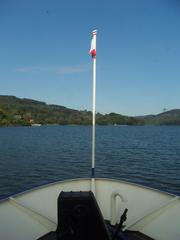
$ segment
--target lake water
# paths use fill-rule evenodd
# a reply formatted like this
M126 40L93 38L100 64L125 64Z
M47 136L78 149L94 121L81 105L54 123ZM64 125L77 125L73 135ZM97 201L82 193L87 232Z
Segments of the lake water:
M91 169L91 126L43 126L41 127L8 127L0 128L0 198L4 198L5 196L31 188L35 186L58 180L81 177L90 177ZM96 177L104 177L120 179L129 181L148 186L180 195L180 126L97 126L96 165Z

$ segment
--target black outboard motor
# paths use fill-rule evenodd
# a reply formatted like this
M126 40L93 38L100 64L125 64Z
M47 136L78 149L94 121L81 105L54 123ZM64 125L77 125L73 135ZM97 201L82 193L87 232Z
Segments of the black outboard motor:
M110 237L102 215L95 198L92 192L90 191L88 192L61 192L58 199L58 225L56 233L57 233L57 239L68 240L110 240Z
M61 192L58 198L58 224L56 232L50 232L37 240L110 240L110 235L106 225L99 207L93 194L91 191L83 191L78 192Z

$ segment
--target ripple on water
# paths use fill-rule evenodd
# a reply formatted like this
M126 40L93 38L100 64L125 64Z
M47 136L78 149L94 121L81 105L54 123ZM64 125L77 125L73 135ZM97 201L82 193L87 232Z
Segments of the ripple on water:
M89 177L91 172L91 127L87 126L60 126L32 128L28 127L14 127L0 128L0 197L2 198L10 194L39 185L54 181L71 178L84 177ZM180 181L180 127L170 127L164 126L160 127L146 126L115 127L107 126L101 127L97 127L96 146L96 177L102 177L115 178L133 182L173 193L180 195L180 189L179 185Z

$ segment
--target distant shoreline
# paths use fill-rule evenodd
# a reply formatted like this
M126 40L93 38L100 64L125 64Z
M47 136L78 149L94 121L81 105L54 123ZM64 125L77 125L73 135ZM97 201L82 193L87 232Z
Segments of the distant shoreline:
M26 127L31 128L35 128L52 127L76 127L80 126L85 127L90 127L93 125L91 124L68 124L64 125L60 124L44 124L43 126L43 124L40 126L23 125L4 125L2 126L1 124L0 128L16 128L21 127L28 128ZM167 125L163 124L162 125L152 124L136 125L115 125L117 126L112 125L109 124L105 125L96 124L97 127L112 127L116 128L117 127L117 128L122 127L122 128L129 127L176 127L180 126L180 124L176 125L178 124L168 124L170 125L166 124Z
M55 125L91 125L92 121L92 112L85 110L81 111L68 108L63 106L55 105L51 104L49 105L44 102L37 101L32 99L23 99L12 96L0 95L0 126L22 126ZM148 115L135 117L122 115L117 113L112 113L106 114L96 113L96 121L97 125L113 125L115 126L134 125L138 126L143 125L180 125L180 109L174 109L155 115Z

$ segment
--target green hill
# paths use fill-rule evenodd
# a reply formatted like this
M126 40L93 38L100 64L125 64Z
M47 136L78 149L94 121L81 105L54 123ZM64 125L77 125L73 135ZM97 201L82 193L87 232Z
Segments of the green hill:
M92 115L91 111L83 110L85 111L80 111L64 107L64 106L55 105L51 104L49 105L44 102L24 98L22 99L14 96L0 95L0 126L16 126L23 125L27 126L35 123L46 124L58 124L62 125L73 124L77 124L90 125L92 121ZM142 125L146 124L163 125L169 125L176 124L180 125L180 109L176 109L170 111L164 112L157 115L151 115L135 117L130 117L115 113L105 114L97 113L96 118L97 124L102 125Z
M86 110L82 111L67 108L62 106L56 105L49 105L44 102L24 98L24 99L19 98L12 96L0 95L0 126L19 125L30 125L34 123L47 124L59 124L63 125L70 124L91 124L92 114L91 112ZM114 113L103 115L99 113L97 115L97 123L102 125L113 124L134 124L137 122L135 118L124 116Z
M180 109L172 109L174 110L167 111L159 114L155 116L149 121L151 124L162 125L180 125Z
M50 124L55 124L53 123L62 124L69 124L76 123L79 118L79 111L74 110L66 108L66 107L54 105L49 105L44 102L42 102L30 99L22 99L12 96L0 96L0 124L3 125L29 125L33 123Z

